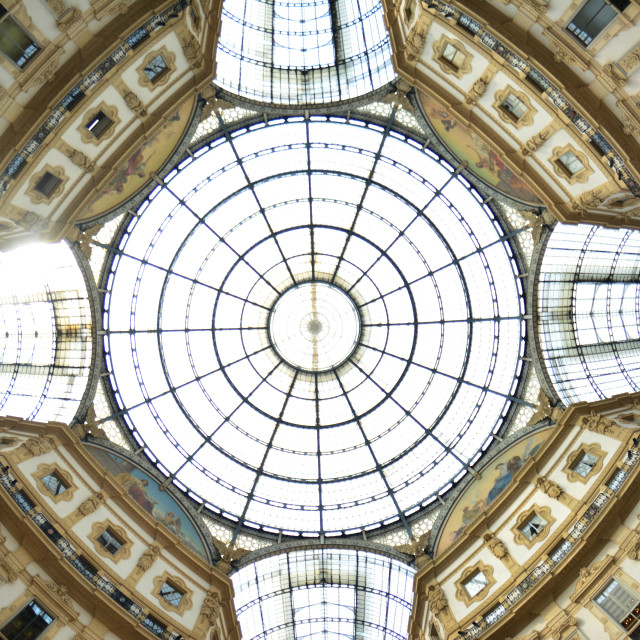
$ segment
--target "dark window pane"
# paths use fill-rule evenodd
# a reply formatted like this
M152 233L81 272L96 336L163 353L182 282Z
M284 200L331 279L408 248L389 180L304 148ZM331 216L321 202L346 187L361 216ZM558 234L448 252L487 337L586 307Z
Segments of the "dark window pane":
M38 637L52 621L52 617L32 600L26 607L6 624L0 631L7 640L32 640Z

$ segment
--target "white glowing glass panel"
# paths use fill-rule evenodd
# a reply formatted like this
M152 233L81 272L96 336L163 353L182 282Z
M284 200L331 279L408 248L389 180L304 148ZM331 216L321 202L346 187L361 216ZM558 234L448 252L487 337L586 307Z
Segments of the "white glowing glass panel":
M587 225L557 225L551 235L542 258L538 287L539 341L548 373L561 400L566 404L584 401L589 402L640 390L640 287L637 282L640 269L640 232L627 229L609 229Z
M277 638L298 638L319 639L333 637L348 639L406 638L413 596L412 585L415 570L397 560L360 550L332 549L310 549L293 551L257 561L233 574L232 578L235 594L234 600L243 638L270 640Z
M127 426L159 460L164 472L220 511L247 525L307 533L342 533L398 520L467 472L471 460L502 426L518 386L525 335L524 305L517 281L518 270L509 242L490 208L482 206L448 167L395 133L392 137L377 126L318 119L310 122L282 121L243 130L216 142L153 194L127 226L108 280L106 350L110 379L124 411Z
M271 3L264 0L225 0L223 5L220 37L216 54L216 83L225 89L256 101L287 104L325 103L356 98L381 87L394 79L389 37L385 29L382 3L378 0L355 1L351 0L277 0Z
M0 415L7 415L45 422L52 420L67 423L72 420L78 408L87 384L92 356L92 317L83 275L72 252L65 243L44 245L29 245L0 255Z

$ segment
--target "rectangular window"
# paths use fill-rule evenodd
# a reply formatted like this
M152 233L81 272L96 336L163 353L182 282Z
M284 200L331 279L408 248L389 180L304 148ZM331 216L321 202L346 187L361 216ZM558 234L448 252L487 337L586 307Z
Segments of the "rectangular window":
M168 67L162 55L158 55L151 60L150 60L144 68L144 72L147 77L152 83L158 80L160 76L164 74L167 71Z
M592 41L614 18L617 14L616 10L605 0L587 0L565 29L569 32L581 42L584 46L588 46ZM619 3L621 7L625 3Z
M526 114L528 107L512 93L510 92L500 106L516 121Z
M613 619L618 623L626 630L635 629L637 633L640 620L640 596L616 580L614 578L601 593L595 598L595 602Z
M169 582L165 582L160 590L160 596L164 598L168 603L175 607L178 607L184 595L185 594L172 584Z
M98 536L97 540L108 552L112 554L116 554L118 550L122 547L124 543L109 529L106 529L103 533Z
M572 470L576 472L579 475L586 478L589 474L595 465L598 461L597 457L591 454L587 453L583 453L576 461L573 466Z
M34 190L49 198L54 192L61 182L60 178L46 171L36 183L34 187Z
M453 66L454 68L459 69L464 62L464 54L453 45L449 43L447 43L442 53L441 57Z
M68 488L58 474L54 471L41 479L46 488L55 496L59 495L68 489Z
M7 11L4 6L0 4L0 50L4 55L15 63L18 67L23 68L27 63L40 49L40 48L30 35Z
M543 530L547 523L542 517L535 513L534 512L520 528L520 530L527 539L531 541Z
M39 636L48 626L54 619L33 600L13 618L0 630L0 634L7 640L33 640Z
M488 584L488 579L482 571L476 570L464 583L464 587L469 597L473 598L485 588Z
M100 138L101 135L110 127L113 122L104 112L100 110L93 116L86 126L86 129L92 133L96 138Z
M562 155L557 159L563 169L567 172L569 176L572 176L584 169L584 165L573 152L568 151Z

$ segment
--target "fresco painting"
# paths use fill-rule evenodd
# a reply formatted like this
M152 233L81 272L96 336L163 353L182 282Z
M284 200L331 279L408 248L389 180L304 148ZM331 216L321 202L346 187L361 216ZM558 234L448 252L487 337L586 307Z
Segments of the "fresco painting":
M481 477L475 480L464 492L450 513L446 522L442 529L437 548L437 554L441 553L451 546L469 524L479 515L486 511L494 500L506 489L519 469L536 453L551 433L551 429L544 429L516 443L493 460L483 469Z
M108 451L88 445L88 450L116 480L143 509L156 520L164 525L192 550L207 561L207 555L203 544L195 527L180 505L166 492L161 490L159 484L145 472L130 462Z
M430 96L420 92L419 97L424 111L429 121L444 144L461 160L467 160L472 171L487 183L513 198L532 204L543 204L530 188L527 183L514 173L504 164L496 150L488 145L482 138L455 118L444 105Z
M110 211L126 201L145 185L150 179L152 172L157 172L166 162L181 141L186 130L190 123L194 104L194 98L183 104L173 115L169 116L167 120L156 133L140 145L118 169L110 181L100 190L96 194L88 204L83 219L89 219L101 213Z

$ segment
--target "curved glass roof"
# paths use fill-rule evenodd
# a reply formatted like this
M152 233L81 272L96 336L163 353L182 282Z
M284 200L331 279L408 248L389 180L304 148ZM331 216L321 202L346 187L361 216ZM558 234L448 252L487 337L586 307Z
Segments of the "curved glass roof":
M538 336L548 374L563 403L601 400L618 394L640 391L640 289L637 276L640 270L640 232L628 229L610 229L588 225L558 225L551 234L542 259L538 288Z
M107 279L104 347L116 399L132 435L176 486L238 524L287 534L352 533L405 519L464 476L501 427L516 394L525 346L524 299L508 237L481 195L445 161L416 142L388 128L352 120L316 117L282 119L241 129L210 142L184 161L151 194L125 228Z
M69 424L79 408L88 380L92 356L92 316L83 275L70 248L64 242L52 245L37 245L37 260L34 245L0 254L0 414L45 422L53 420Z
M221 23L221 31L216 54L216 83L227 90L256 101L293 105L328 103L356 98L381 87L395 78L391 57L390 41L384 25L383 8L380 0L224 0Z
M336 638L353 639L405 640L413 601L413 577L416 571L398 560L365 551L349 549L307 549L293 551L262 559L242 568L232 576L235 594L234 600L243 638L250 640L268 640L273 638L322 639Z

